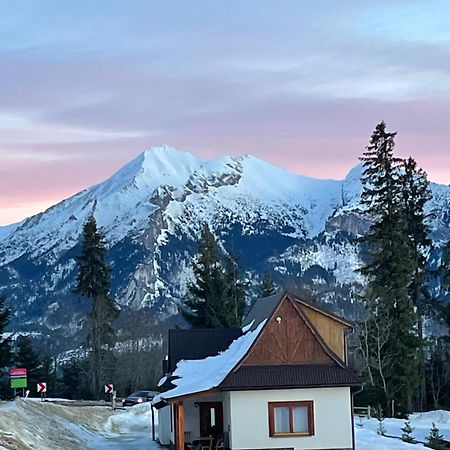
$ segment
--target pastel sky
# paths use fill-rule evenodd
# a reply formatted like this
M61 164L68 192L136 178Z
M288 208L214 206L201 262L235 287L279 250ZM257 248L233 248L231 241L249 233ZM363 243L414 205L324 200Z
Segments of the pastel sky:
M210 159L218 155L250 153L298 173L321 177L341 178L355 165L377 121L386 120L390 129L398 131L397 146L399 157L412 154L435 182L450 183L450 1L348 0L344 1L184 0L70 0L0 0L0 225L17 221L109 176L123 164L151 145L168 144Z

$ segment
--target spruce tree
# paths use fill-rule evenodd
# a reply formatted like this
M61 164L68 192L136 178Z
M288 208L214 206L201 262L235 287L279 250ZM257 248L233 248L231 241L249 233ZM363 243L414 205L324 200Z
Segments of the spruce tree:
M442 251L441 263L439 268L439 272L441 276L442 280L442 287L445 292L443 293L449 293L450 289L450 239L443 248Z
M414 429L409 421L406 421L404 427L401 428L402 432L402 434L401 438L403 442L411 443L415 443L416 442L412 434L414 430Z
M43 381L42 360L39 353L34 348L30 335L20 335L17 339L17 346L14 358L14 363L17 368L27 368L27 380L28 388L34 395L37 391L37 383Z
M443 435L439 433L439 428L437 427L436 426L434 422L432 423L432 427L430 430L430 434L426 437L426 441L425 446L432 449L437 450L445 450L448 448L444 440L443 439Z
M78 361L74 360L63 366L62 371L62 378L61 382L62 386L62 391L64 398L73 399L81 399L89 397L90 395L87 376L89 369L87 361Z
M366 308L369 319L365 327L369 330L367 348L376 354L368 357L369 363L374 359L379 367L375 367L369 380L382 394L383 398L378 399L384 403L386 413L390 413L391 402L395 399L397 409L403 412L410 411L412 407L412 399L417 388L417 356L418 340L413 331L413 327L416 321L413 308L409 300L409 288L413 278L414 268L411 248L408 236L408 223L403 206L402 187L400 167L402 160L394 157L395 133L386 132L386 123L382 122L376 126L369 145L361 158L364 169L362 177L363 188L362 204L371 221L370 229L361 241L367 250L368 261L361 269L367 280L367 293Z
M431 406L436 409L444 405L448 407L450 403L450 336L447 331L450 330L450 304L448 301L450 290L450 239L441 250L441 260L437 270L438 278L441 284L439 296L433 305L436 315L435 319L446 328L447 332L428 340L429 343L428 354L425 367L427 376L427 384L429 397L432 401Z
M188 285L188 296L184 303L185 308L182 313L186 320L195 328L203 328L214 327L216 322L215 317L220 306L225 289L225 283L221 263L221 254L217 240L206 223L203 227L198 244L198 254L193 263L193 269L195 281Z
M409 288L410 298L412 303L417 309L417 327L421 348L419 355L419 364L420 390L417 407L422 411L426 398L425 365L425 353L423 347L423 321L426 310L426 304L429 297L425 288L426 266L426 255L431 246L431 241L427 224L428 216L425 211L426 204L432 197L426 173L422 169L418 168L415 160L410 157L403 161L401 179L402 186L403 206L406 220L412 260L413 266L413 276Z
M9 323L11 318L11 309L5 306L5 298L0 294L0 371L6 367L10 363L12 355L11 352L11 339L8 337L3 338L2 335L5 331L5 329ZM0 374L1 377L1 371Z
M77 259L79 272L75 292L90 299L92 303L88 321L86 344L88 350L90 366L90 381L92 393L97 399L100 395L102 385L110 380L108 374L111 370L112 350L116 339L113 322L118 316L119 310L115 302L110 296L110 275L111 271L106 261L106 243L102 232L98 230L95 219L92 215L86 222L83 229L81 254Z
M266 273L263 278L261 287L260 288L260 297L265 298L263 297L268 297L275 294L277 290L276 286L271 277L268 273Z
M217 240L207 224L205 223L198 244L198 254L193 263L193 269L195 281L188 285L188 293L182 313L186 320L195 328L210 328L236 326L240 325L245 303L245 284L241 281L237 263L233 258L226 257L221 250Z
M247 284L241 280L241 277L239 269L238 262L235 257L229 256L226 261L225 270L227 288L226 309L226 326L237 327L241 327L242 318L244 313L247 288Z

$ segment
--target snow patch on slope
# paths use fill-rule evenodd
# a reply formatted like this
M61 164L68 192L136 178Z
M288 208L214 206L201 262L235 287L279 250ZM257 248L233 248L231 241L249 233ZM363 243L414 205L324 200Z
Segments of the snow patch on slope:
M4 240L9 236L18 228L21 223L22 222L19 222L11 224L4 226L0 226L0 241Z

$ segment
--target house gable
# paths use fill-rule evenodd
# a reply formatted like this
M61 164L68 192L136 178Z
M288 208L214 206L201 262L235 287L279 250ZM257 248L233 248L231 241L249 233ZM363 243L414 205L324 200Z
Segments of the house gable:
M338 319L316 308L301 301L297 300L296 302L301 310L307 317L311 323L317 330L324 341L333 352L344 362L346 358L345 351L345 331L352 327L347 322Z
M255 365L305 364L333 364L338 361L320 337L306 316L288 295L284 295L255 342L245 357L241 362L240 366Z

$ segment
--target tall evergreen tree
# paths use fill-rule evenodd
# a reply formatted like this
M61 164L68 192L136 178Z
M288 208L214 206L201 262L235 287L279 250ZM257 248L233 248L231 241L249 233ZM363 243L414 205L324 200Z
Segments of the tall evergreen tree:
M119 310L115 302L109 295L110 287L110 269L106 262L106 244L103 234L98 229L95 219L92 215L86 222L83 229L81 254L77 259L79 270L75 292L92 300L92 304L88 320L88 329L86 343L89 353L91 389L93 396L99 398L102 384L109 382L109 372L111 372L111 362L113 358L112 350L116 339L113 322L118 316Z
M27 369L27 380L28 388L34 395L37 391L37 382L43 381L42 360L40 354L35 350L30 335L20 335L17 339L17 346L14 358L15 367Z
M0 371L8 365L11 360L11 339L8 337L3 338L2 335L5 331L6 326L9 324L11 317L11 309L5 306L5 298L0 294ZM0 374L1 377L1 371Z
M441 262L438 270L441 281L441 291L442 293L441 300L438 306L438 312L440 317L450 331L450 303L446 301L446 297L450 294L450 239L443 248L442 251ZM450 342L450 337L446 336L446 340Z
M194 328L210 328L236 326L240 325L245 304L245 284L241 281L237 263L234 259L225 257L219 246L217 240L207 224L205 223L198 244L198 255L193 264L195 281L189 284L187 298L184 303L185 309L181 312L185 318Z
M390 377L381 376L378 370L372 373L371 381L383 394L386 414L391 412L390 403L395 399L398 409L409 412L412 407L412 399L417 388L417 356L418 340L413 331L416 320L413 308L409 300L409 288L413 277L414 267L410 243L408 237L408 224L403 206L401 174L399 169L402 161L394 157L395 133L386 132L386 123L382 122L376 126L369 145L361 158L364 169L362 180L363 185L362 202L372 221L369 231L362 240L367 249L368 261L360 271L367 277L368 299L366 303L370 319L366 326L367 330L378 329L378 333L368 333L368 349L377 353L376 357L382 361L383 366L389 368ZM382 337L382 341L370 341L374 336Z
M260 297L265 298L263 297L268 297L275 294L277 290L276 286L271 277L268 273L266 273L263 278L262 283L260 289Z
M241 280L241 275L239 270L238 261L233 257L231 256L226 259L225 271L227 288L226 309L226 326L240 327L245 308L245 300L247 289L247 284Z
M409 288L410 297L412 304L417 308L417 327L419 340L422 347L419 356L419 360L420 390L417 405L417 409L422 410L426 401L425 362L425 353L423 347L423 321L426 310L426 306L429 296L425 288L426 268L426 253L430 249L432 241L429 237L429 230L427 224L428 215L425 211L426 204L432 197L426 173L422 169L418 168L416 161L411 157L403 161L401 177L403 202L403 206L407 225L407 229L411 252L413 268L413 276Z
M440 274L442 278L442 289L448 293L450 292L450 239L446 244L442 250L442 254L441 263L439 269Z

